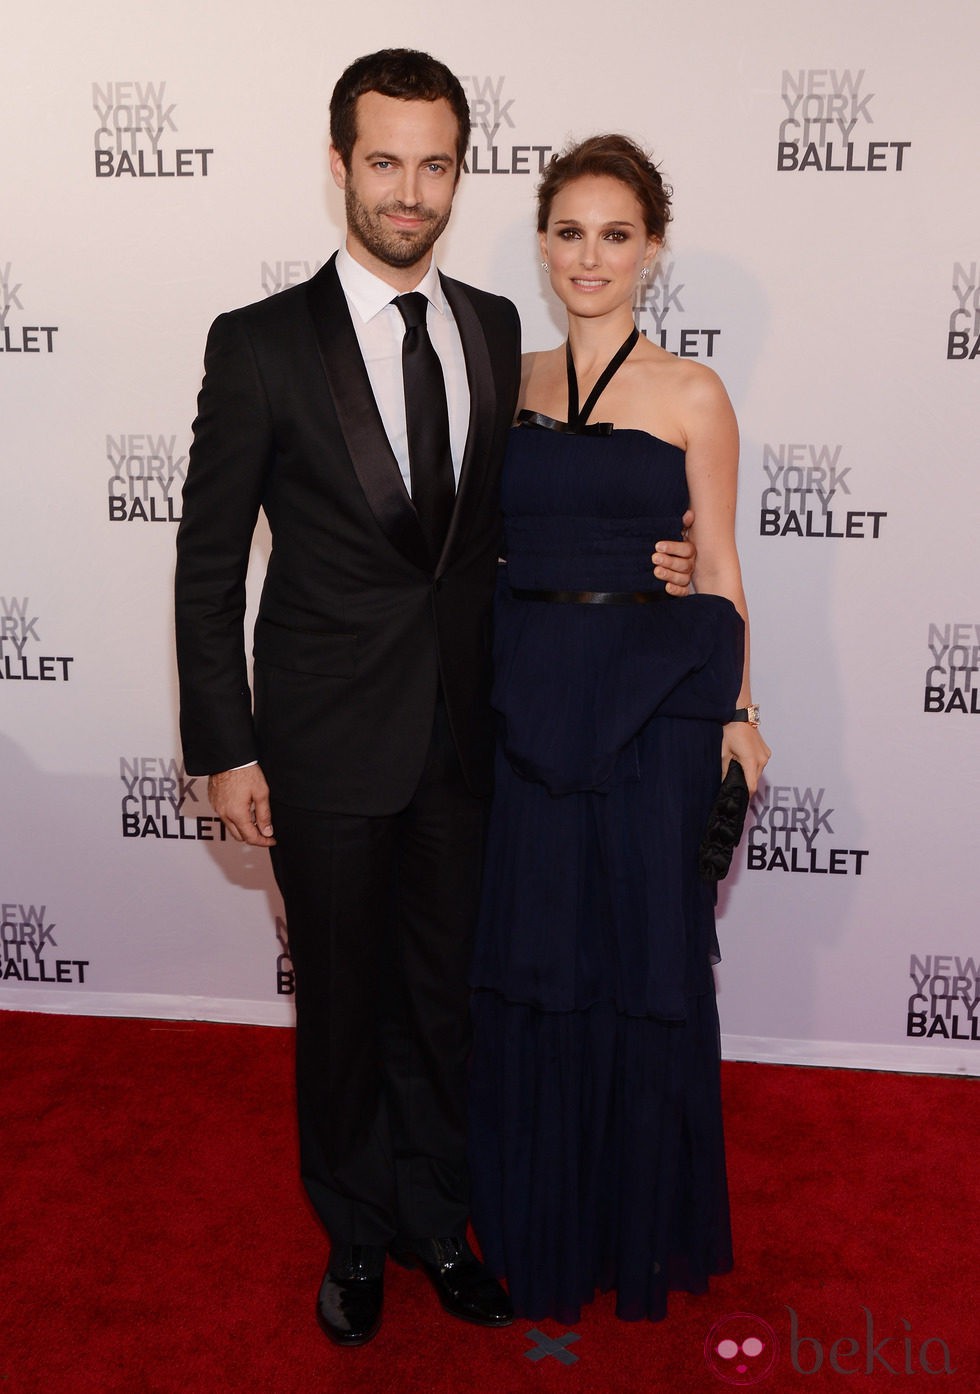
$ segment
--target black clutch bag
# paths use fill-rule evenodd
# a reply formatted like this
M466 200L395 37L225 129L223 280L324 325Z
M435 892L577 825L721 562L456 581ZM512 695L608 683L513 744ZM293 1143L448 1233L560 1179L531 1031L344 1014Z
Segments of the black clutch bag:
M711 809L699 853L700 878L711 883L725 878L729 870L734 849L741 836L749 802L749 793L743 770L738 761L733 758Z

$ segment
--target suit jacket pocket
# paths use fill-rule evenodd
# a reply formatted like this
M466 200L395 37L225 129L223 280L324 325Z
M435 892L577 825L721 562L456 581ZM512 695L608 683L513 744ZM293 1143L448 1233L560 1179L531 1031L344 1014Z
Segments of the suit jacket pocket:
M261 617L255 627L253 651L256 661L272 667L319 676L351 678L355 675L357 635L352 633L323 632L315 630L289 627Z

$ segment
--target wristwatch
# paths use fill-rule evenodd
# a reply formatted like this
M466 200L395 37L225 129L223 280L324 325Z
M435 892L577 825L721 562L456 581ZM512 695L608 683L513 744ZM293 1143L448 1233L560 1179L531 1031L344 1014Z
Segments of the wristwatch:
M757 704L751 704L747 706L735 709L731 721L742 721L746 722L753 727L758 727L760 722L760 706Z

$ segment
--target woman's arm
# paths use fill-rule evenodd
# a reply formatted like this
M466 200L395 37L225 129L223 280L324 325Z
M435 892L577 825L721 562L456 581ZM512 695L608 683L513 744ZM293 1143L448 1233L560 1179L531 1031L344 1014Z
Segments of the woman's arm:
M693 579L695 591L725 596L734 604L745 622L745 652L742 682L736 706L751 705L749 620L735 538L735 522L739 442L736 419L724 386L714 372L704 365L689 364L682 390L682 422L686 438L686 467L691 506L696 517L690 534L698 549ZM757 729L744 722L730 722L723 728L723 775L733 755L741 763L751 793L772 753Z

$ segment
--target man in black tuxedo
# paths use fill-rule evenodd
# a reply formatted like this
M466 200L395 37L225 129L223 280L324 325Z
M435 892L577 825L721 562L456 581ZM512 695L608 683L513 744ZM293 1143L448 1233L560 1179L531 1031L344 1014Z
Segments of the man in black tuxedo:
M431 250L447 222L469 135L468 104L459 83L440 62L415 51L386 50L355 61L340 78L331 101L331 172L346 196L347 245L306 284L218 318L210 331L178 538L176 606L184 759L188 771L208 772L210 800L236 839L271 848L296 973L297 1079L302 1174L309 1196L331 1239L331 1255L316 1305L321 1326L340 1345L362 1344L379 1328L386 1252L424 1269L449 1312L489 1326L513 1320L508 1298L466 1244L465 1071L469 1037L466 974L477 901L483 820L491 773L489 609L497 563L499 470L520 386L519 321L511 303L437 274ZM242 627L247 558L259 509L266 513L274 540L254 635L254 714L247 680ZM687 561L666 555L662 559L686 583Z

